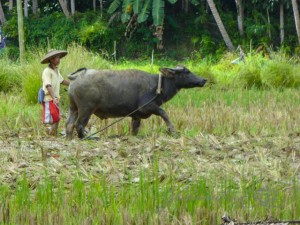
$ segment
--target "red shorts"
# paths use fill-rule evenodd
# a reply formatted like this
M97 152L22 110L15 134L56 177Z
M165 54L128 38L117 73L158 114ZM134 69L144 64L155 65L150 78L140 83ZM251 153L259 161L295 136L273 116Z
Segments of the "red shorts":
M59 122L60 118L60 112L59 108L55 103L54 105L53 101L48 101L50 102L44 102L42 103L43 109L43 113L42 122L45 124L54 124L58 122Z

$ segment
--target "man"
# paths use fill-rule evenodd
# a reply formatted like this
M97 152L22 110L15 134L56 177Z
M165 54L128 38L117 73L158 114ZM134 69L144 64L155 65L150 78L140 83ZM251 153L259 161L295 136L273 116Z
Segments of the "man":
M43 89L45 93L44 100L42 104L43 108L43 124L52 124L50 129L49 134L55 136L57 135L57 131L60 119L59 101L60 99L60 84L68 86L70 81L65 80L61 75L58 69L58 66L60 62L60 59L67 55L67 51L59 50L50 50L44 57L41 61L42 65L48 63L48 66L44 70L42 75L43 85Z

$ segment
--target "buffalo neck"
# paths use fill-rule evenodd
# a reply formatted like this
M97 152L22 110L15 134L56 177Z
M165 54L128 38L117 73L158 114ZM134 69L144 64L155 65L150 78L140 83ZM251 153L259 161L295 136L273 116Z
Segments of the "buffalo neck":
M176 86L175 79L168 78L164 77L162 77L162 92L160 96L164 102L165 102L171 99L171 98L181 89Z

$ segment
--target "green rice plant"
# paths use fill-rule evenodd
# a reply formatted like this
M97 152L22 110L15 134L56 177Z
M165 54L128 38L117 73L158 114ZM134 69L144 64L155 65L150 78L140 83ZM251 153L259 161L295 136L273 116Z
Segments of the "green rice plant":
M10 205L9 200L11 199L10 194L9 187L7 185L3 184L1 184L0 187L0 222L1 220L4 224L8 224L10 220Z
M104 175L101 179L92 179L88 181L84 181L79 177L73 180L67 189L63 179L56 182L51 178L46 176L44 181L40 182L34 191L30 189L28 178L24 175L18 183L14 191L9 191L6 186L0 185L1 196L0 209L4 212L0 214L0 218L5 218L7 223L14 224L30 224L34 222L38 224L80 224L91 222L98 224L180 224L184 222L192 224L220 224L221 216L225 213L241 222L247 222L263 220L268 217L284 220L299 219L297 212L300 203L294 200L299 198L299 183L296 179L289 184L288 189L284 183L274 182L267 182L257 176L239 181L226 177L218 179L212 177L209 179L200 177L196 180L183 183L169 177L163 181L158 175L159 168L155 165L152 172L148 170L141 170L139 178L137 183L124 182L117 186L109 182Z

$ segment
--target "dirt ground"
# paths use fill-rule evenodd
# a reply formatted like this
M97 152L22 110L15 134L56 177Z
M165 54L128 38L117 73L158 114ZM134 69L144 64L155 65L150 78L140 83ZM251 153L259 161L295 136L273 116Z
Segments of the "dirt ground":
M103 137L99 140L93 140L81 141L77 139L67 142L63 136L56 138L31 136L29 131L24 130L17 133L5 132L0 134L0 172L1 182L7 184L13 188L19 178L23 177L25 172L33 189L44 177L49 176L55 179L63 175L67 184L78 176L87 181L105 175L108 181L112 183L127 182L138 182L141 169L151 171L154 164L158 161L159 175L162 180L171 174L179 181L191 181L199 179L199 177L219 179L221 177L228 177L238 181L247 177L257 176L272 181L284 181L288 182L291 177L296 177L300 182L300 134L291 134L287 136L275 136L254 137L241 133L226 137L219 137L207 134L200 134L195 137L180 137L176 138L165 135L146 137L123 136L119 137Z

